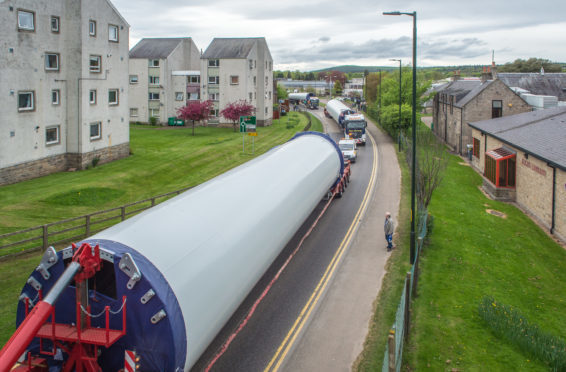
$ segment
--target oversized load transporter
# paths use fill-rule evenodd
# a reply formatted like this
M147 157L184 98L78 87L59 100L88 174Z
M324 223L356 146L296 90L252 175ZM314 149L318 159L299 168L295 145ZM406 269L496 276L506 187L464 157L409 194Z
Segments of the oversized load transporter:
M313 93L307 93L303 92L301 93L290 93L288 94L288 98L291 102L292 103L306 103L311 97L315 97Z
M350 115L356 112L342 102L336 99L331 99L326 105L325 111L335 120L337 124L339 124L342 129L343 127L343 123L345 115Z
M188 371L193 365L323 197L330 191L341 195L351 172L335 142L325 134L304 132L259 157L123 222L82 241L80 248L69 247L57 253L50 248L23 288L17 312L18 329L0 353L0 371L9 370L25 350L29 351L27 361L18 367L22 371L48 371L31 366L54 361L59 354L65 361L64 368L91 371L99 370Z

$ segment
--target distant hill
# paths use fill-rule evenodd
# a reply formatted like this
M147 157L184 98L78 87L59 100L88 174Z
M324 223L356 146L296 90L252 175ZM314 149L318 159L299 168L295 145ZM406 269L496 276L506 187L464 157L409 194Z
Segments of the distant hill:
M388 70L392 70L398 68L393 66L368 66L346 65L339 66L323 69L316 70L310 71L315 73L319 72L336 71L340 71L346 73L352 73L361 72L363 73L366 69L370 72L377 72L380 70L384 71Z

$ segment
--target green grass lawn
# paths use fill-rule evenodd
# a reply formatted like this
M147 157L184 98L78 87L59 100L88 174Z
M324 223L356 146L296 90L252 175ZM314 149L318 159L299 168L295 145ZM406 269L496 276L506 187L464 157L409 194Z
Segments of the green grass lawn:
M255 139L255 154L252 155L251 136L246 136L246 153L242 153L242 134L233 132L231 128L197 128L193 137L191 128L154 128L146 126L130 126L132 156L127 158L83 171L59 173L11 185L0 187L0 233L8 232L110 208L201 183L253 158L286 141L307 125L307 118L297 113L290 113L290 126L283 120L280 124L276 119L271 127L257 127L258 135ZM41 254L35 253L0 263L0 346L6 342L15 329L15 310L19 294L29 275L39 262Z
M433 233L422 255L418 295L413 304L413 319L409 346L406 350L406 359L411 370L448 370L455 368L462 370L548 370L546 366L504 340L496 337L478 316L478 306L484 296L493 296L495 300L518 309L533 323L537 324L541 329L562 338L566 338L566 252L518 209L512 205L488 199L479 189L481 177L457 157L452 156L442 185L434 195L428 211L435 217ZM502 218L486 213L487 208L503 212L507 218Z

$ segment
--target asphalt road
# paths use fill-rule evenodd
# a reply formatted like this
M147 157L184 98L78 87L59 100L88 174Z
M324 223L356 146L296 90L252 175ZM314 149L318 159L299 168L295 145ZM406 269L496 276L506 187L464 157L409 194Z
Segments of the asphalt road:
M361 214L362 201L375 202L374 194L368 191L372 171L376 173L377 158L375 158L374 145L368 138L368 145L359 147L358 160L352 167L351 181L342 198L334 200L315 228L255 310L253 315L214 364L211 371L318 370L347 370L361 349L371 312L371 304L379 288L387 255L382 242L378 244L375 233L374 218L370 221L369 234L360 241L364 223L369 220ZM255 302L292 252L325 205L322 201L296 234L201 357L192 370L199 371L206 369L230 336L234 334ZM367 285L362 287L365 306L355 320L340 315L344 308L332 303L332 298L344 299L350 295L339 291L356 292L345 287L335 288L337 284L351 280L358 281L360 262L356 263L352 271L348 270L350 260L347 255L353 255L353 259L372 263L372 270L361 270L369 279ZM342 136L337 126L332 120L324 118L321 108L316 114L321 118L326 129L336 141ZM331 349L344 349L345 342L348 346L345 355L328 355ZM360 256L349 251L357 245L370 252ZM333 332L348 333L352 327L356 329L347 340L332 334ZM325 350L319 350L319 346L331 342ZM324 323L341 321L341 326ZM334 342L320 338L337 338ZM380 270L373 270L373 265L380 266ZM369 207L363 210L378 212ZM323 368L324 363L329 361L328 366ZM344 242L348 235L351 240ZM353 304L358 308L363 304Z

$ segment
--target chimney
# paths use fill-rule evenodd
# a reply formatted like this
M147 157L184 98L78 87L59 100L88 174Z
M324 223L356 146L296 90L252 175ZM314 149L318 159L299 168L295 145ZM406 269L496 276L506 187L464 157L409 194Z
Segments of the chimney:
M482 83L486 82L486 81L491 79L491 71L490 73L489 67L485 67L484 65L482 75L481 74L481 79Z
M455 70L453 74L452 80L455 81L459 80L461 79L460 70Z
M497 79L497 76L496 65L494 61L492 61L491 71L492 75L492 79L495 80Z

